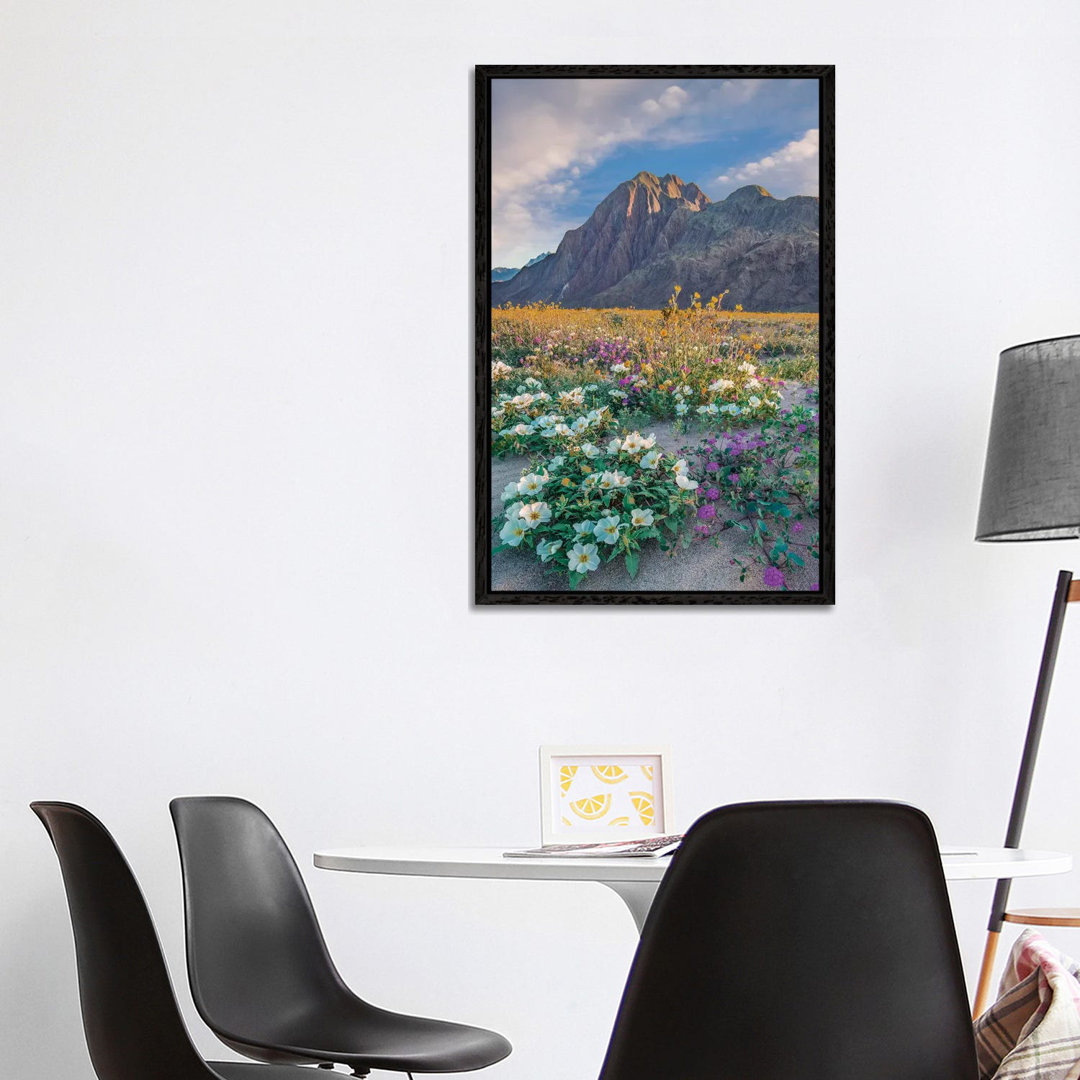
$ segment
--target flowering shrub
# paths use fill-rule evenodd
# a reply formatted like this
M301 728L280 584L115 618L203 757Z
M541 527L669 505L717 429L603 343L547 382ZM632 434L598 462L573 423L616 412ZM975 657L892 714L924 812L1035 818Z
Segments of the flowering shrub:
M559 452L588 439L600 439L614 423L612 411L604 401L599 387L594 384L553 393L547 392L540 381L530 377L517 386L514 396L501 392L492 409L492 451L497 455L508 453L525 454Z
M642 546L654 538L665 550L672 547L684 521L696 505L698 482L691 478L686 460L676 460L656 446L654 437L633 432L626 436L613 438L605 447L586 442L548 460L540 471L529 471L503 490L504 515L495 552L513 548L531 549L540 562L567 573L570 588L576 588L589 572L621 555L630 578L636 577Z
M819 558L820 534L812 526L820 512L818 415L816 409L802 404L761 425L760 430L712 435L693 449L683 450L691 464L691 475L699 478L701 499L694 531L699 538L715 540L722 530L733 527L744 531L755 553L750 560L733 559L741 567L740 582L754 563L764 565L764 583L771 588L786 588L784 568L805 566L807 558Z

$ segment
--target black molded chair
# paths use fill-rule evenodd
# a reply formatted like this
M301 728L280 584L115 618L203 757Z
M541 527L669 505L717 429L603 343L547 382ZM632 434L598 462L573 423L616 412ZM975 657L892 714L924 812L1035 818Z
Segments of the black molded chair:
M387 1011L363 1001L346 986L330 958L303 879L283 839L264 813L248 801L230 797L175 798L170 805L179 845L184 882L188 972L194 1002L202 1018L224 1043L255 1060L306 1063L331 1062L346 1065L362 1076L371 1068L414 1073L471 1071L491 1065L510 1054L511 1044L495 1031Z
M86 810L68 803L36 802L30 805L49 833L60 862L74 932L82 1014L90 1057L99 1080L310 1080L311 1073L294 1067L204 1061L192 1043L180 1015L151 916L128 864L106 828Z
M662 882L646 922L610 1041L600 1080L977 1080L978 1070L962 968L936 839L927 816L910 806L878 802L794 802L733 805L709 812L690 829Z

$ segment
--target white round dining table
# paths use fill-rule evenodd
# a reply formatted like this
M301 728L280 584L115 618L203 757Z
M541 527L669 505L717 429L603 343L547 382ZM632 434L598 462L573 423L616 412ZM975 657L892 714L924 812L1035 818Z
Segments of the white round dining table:
M669 857L539 858L506 857L504 848L353 847L315 852L313 865L323 869L356 873L445 878L597 882L611 889L623 899L640 933L660 882L669 863ZM1029 877L1065 873L1072 869L1072 857L1065 853L1035 850L960 846L940 848L945 879L949 881Z

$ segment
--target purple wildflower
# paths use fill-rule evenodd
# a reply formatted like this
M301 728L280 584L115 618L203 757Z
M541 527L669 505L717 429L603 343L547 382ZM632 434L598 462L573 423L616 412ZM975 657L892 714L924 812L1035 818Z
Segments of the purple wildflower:
M765 569L763 577L765 586L772 588L778 588L784 585L784 576L779 568L770 565Z
M799 533L803 531L804 527L803 523L797 521L792 524L791 529L792 533Z
M704 504L697 509L697 518L702 521L708 521L714 518L716 514L716 507L710 504Z
M740 483L740 479L739 474L733 472L728 475L728 481L737 487Z
M719 498L720 494L719 490L715 487L710 487L705 490L704 495L706 499L715 501Z
M714 461L711 461L706 464L705 468L707 472L714 473L718 471L720 466L718 462Z
M797 432L802 433L806 432L807 428L807 424L799 423L796 428Z

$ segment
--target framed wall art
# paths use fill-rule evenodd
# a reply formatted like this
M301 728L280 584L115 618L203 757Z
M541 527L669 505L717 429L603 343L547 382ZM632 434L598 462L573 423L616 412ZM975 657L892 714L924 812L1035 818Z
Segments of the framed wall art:
M832 66L490 67L476 68L476 147L475 598L477 603L704 603L833 604L834 74Z
M666 748L654 747L615 748L595 746L570 747L546 746L540 748L541 826L542 844L603 842L668 835L673 832L669 769L670 752Z

